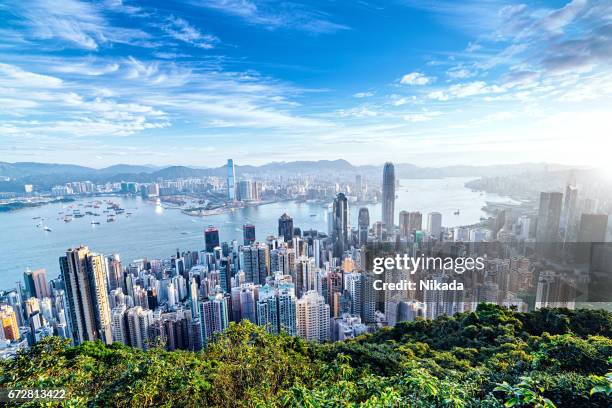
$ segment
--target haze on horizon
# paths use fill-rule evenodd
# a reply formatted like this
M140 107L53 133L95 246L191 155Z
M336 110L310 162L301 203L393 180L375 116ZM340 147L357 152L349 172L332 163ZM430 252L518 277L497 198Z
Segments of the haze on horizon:
M512 1L482 0L432 2L412 0L352 2L347 5L329 1L271 2L260 0L191 0L149 1L108 0L97 3L77 0L8 0L0 4L0 18L5 24L0 30L0 160L76 164L99 168L119 163L216 167L231 156L238 163L258 165L270 162L343 158L355 165L394 162L430 166L541 162L608 167L608 151L602 147L612 131L612 3L602 0L543 1L527 5Z

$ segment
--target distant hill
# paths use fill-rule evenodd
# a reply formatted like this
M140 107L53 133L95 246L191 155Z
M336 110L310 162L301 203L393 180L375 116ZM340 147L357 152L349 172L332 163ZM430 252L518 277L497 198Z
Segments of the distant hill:
M0 181L0 191L22 191L24 184L34 184L36 189L45 190L55 185L73 181L90 181L99 183L124 181L149 182L161 179L170 179L213 176L225 177L227 173L226 166L208 168L204 167L171 166L160 168L148 165L137 165L119 164L100 169L74 165L25 162L12 163L0 162L0 177L9 177L10 182ZM329 177L334 180L353 179L358 173L371 180L378 180L382 174L382 165L355 166L344 159L332 160L280 162L273 162L258 166L250 165L236 165L237 177L269 176L277 174L286 175L316 175ZM529 163L508 165L421 167L407 163L399 163L395 165L397 178L424 178L502 176L513 175L529 172L541 172L562 169L567 169L571 167L541 163Z

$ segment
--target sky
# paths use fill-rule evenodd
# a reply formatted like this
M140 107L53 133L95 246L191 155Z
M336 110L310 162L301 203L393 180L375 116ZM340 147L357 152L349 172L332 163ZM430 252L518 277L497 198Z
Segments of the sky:
M119 163L165 165L219 166L231 157L238 164L261 164L273 161L345 159L355 164L379 164L388 160L427 166L543 162L612 167L609 148L612 131L612 4L611 0L538 1L526 3L491 0L387 0L304 1L238 0L106 0L94 2L75 0L0 0L0 161L27 161L80 164L98 168Z

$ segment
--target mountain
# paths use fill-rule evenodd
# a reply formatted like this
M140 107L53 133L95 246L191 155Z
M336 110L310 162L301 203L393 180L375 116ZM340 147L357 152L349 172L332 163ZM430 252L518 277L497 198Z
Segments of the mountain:
M160 179L170 179L213 176L226 177L227 173L226 166L212 167L202 167L172 166L159 168L149 165L137 165L119 164L100 169L96 169L77 165L22 162L14 163L0 162L0 179L9 177L10 181L0 181L0 191L23 191L23 184L33 184L38 191L48 189L55 185L73 181L83 181L87 180L98 183L126 181L149 182ZM274 175L315 175L327 177L333 180L352 180L357 173L371 180L379 180L382 173L382 165L374 165L356 166L345 160L332 160L279 162L273 162L258 166L250 165L236 165L237 177L269 176ZM543 172L561 169L569 169L569 166L551 165L543 163L530 163L507 165L475 166L466 166L422 167L407 163L397 163L396 168L396 177L401 178L481 177L486 176L503 176L520 174L528 172Z

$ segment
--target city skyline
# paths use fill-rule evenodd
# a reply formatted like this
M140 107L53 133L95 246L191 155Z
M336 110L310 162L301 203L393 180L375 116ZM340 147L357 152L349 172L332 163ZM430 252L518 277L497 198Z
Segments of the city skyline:
M383 163L388 160L426 165L555 162L577 165L606 165L605 149L591 149L611 131L606 114L612 105L611 37L607 23L612 6L604 1L550 1L530 5L496 1L467 1L459 7L447 0L433 4L419 1L373 2L342 5L332 2L286 3L222 0L205 2L175 1L165 4L110 0L102 3L42 0L27 6L11 0L0 6L0 16L6 23L0 43L0 138L0 160L71 163L101 167L118 163L169 165L218 165L229 156L242 163L262 164L274 156L286 161L345 158L353 164Z

